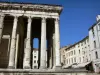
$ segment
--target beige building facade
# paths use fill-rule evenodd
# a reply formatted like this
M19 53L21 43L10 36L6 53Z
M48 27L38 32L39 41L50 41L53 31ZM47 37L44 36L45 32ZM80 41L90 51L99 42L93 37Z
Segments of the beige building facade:
M56 5L35 4L17 3L9 3L1 2L0 5L0 68L9 68L13 69L17 68L22 69L32 69L34 65L34 60L31 58L33 57L32 52L34 55L34 51L32 47L34 43L32 41L35 39L33 38L38 38L39 40L39 50L38 69L46 69L47 67L54 68L61 67L60 54L60 39L59 28L60 14L62 10L62 6ZM46 55L50 57L47 58ZM48 48L47 46L48 44ZM47 63L46 61L47 60Z
M39 63L38 65L39 59L38 61L39 57L39 50L35 48L33 48L33 51L32 56L33 54L32 61L33 59L32 64L33 64L32 67L34 69L38 69L39 67Z
M65 66L64 64L63 68L67 68L72 65L75 64L77 65L86 63L90 61L91 60L89 54L90 49L89 48L89 37L88 36L86 37L80 41L72 45L67 48L65 48L65 64L64 62ZM85 65L84 64L84 66L85 66Z
M65 64L65 60L66 62L65 58L66 59L65 55L66 57L65 52L66 52L65 49L69 47L67 46L63 46L65 47L60 48L61 58L61 65L64 66Z

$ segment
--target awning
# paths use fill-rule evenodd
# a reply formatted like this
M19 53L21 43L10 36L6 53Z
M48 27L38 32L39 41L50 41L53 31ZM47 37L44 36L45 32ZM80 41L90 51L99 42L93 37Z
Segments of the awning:
M82 68L91 63L92 62L85 62L87 63L83 63L76 65L72 65L72 68Z

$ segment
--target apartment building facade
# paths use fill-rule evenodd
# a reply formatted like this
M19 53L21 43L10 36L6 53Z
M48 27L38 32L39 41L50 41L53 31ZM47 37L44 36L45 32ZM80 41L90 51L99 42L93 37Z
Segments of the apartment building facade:
M33 58L32 56L33 60L33 63L32 61L33 65L32 68L34 69L38 69L39 67L38 60L39 58L38 55L39 57L39 53L38 49L34 48L33 49Z
M65 66L64 67L66 68L74 64L78 64L76 65L88 62L91 60L89 54L90 56L89 51L89 39L87 35L85 38L78 42L72 45L65 49Z
M100 72L100 15L98 15L97 18L97 22L89 28L89 38L90 50L91 56L91 60L93 63L93 67L95 72Z
M65 49L69 47L70 46L71 46L70 44L69 46L65 46L60 49L61 57L61 65L63 66L67 65L65 64L66 58L66 50Z

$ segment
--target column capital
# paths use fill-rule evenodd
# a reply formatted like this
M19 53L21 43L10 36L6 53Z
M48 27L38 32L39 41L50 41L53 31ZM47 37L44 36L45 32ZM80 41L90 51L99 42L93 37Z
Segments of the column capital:
M34 17L30 16L28 16L27 15L28 19L32 19Z
M46 23L46 17L42 17L42 23Z
M28 16L28 24L30 22L31 24L32 18L31 16L30 16Z
M18 20L18 17L20 16L16 16L15 14L14 18Z
M1 17L5 17L5 15L3 14L0 15Z
M58 22L59 22L60 18L55 18L55 21Z

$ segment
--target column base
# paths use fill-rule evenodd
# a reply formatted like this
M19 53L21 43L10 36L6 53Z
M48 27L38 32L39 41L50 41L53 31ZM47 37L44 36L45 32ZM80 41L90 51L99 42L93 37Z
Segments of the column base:
M55 66L53 66L52 69L55 69Z
M24 66L23 69L31 69L31 67L29 66Z
M55 70L58 70L63 68L60 66L55 66Z
M48 69L46 67L42 66L38 69Z
M15 69L15 66L8 66L8 69Z

